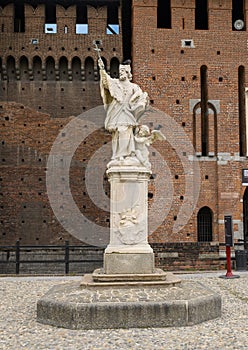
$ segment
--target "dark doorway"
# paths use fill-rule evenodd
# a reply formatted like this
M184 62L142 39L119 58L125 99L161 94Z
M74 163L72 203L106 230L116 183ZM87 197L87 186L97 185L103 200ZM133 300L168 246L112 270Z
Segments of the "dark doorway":
M197 224L198 238L198 242L211 242L212 240L212 212L210 208L206 206L199 210L197 217Z
M248 249L248 188L246 188L243 199L243 215L244 235L245 249Z

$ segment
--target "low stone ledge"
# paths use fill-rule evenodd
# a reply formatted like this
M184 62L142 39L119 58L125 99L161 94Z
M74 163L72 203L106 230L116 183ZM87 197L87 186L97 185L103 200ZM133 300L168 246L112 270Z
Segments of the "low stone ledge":
M221 316L221 297L198 282L190 281L183 281L181 284L168 288L152 286L129 286L105 288L83 288L79 282L72 282L56 286L49 290L45 296L38 301L37 306L37 321L45 324L72 329L93 329L116 328L135 328L154 327L187 326L192 325Z
M117 282L122 282L125 284L131 282L135 283L136 282L148 283L153 284L154 282L158 282L165 281L168 283L180 283L180 279L176 277L171 273L167 273L165 272L161 269L154 269L154 272L149 274L134 274L136 273L130 274L108 274L104 273L104 269L100 268L95 270L92 275L85 275L83 279L84 280L88 282L92 280L95 282L110 282L108 283Z

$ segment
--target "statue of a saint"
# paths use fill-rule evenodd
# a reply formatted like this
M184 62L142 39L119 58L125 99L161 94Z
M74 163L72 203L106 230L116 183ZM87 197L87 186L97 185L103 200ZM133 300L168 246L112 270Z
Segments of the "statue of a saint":
M105 129L112 133L112 160L109 165L113 165L119 162L127 159L137 161L135 149L134 130L138 123L138 121L148 106L149 105L149 101L147 93L142 91L138 85L131 82L132 77L131 72L130 61L125 62L119 66L119 79L111 78L104 69L103 61L99 57L98 62L100 70L100 84L101 94L106 112Z

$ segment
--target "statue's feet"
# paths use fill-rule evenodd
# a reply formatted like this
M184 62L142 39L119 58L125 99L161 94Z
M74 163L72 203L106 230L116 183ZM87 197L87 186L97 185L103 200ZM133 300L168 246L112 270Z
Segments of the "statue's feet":
M115 166L141 166L141 164L137 157L133 156L129 156L127 157L120 157L113 159L107 164L107 168L109 168Z

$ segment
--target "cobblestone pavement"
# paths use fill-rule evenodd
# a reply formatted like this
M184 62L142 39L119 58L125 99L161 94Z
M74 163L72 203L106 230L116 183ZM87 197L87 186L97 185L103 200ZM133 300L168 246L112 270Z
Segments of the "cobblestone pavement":
M248 349L248 272L237 272L233 273L240 275L240 279L220 279L223 273L186 274L181 275L181 279L196 279L222 296L222 317L191 327L134 329L104 330L92 330L88 331L63 329L36 323L36 302L41 297L53 286L73 280L79 281L82 277L0 277L0 350L20 349L75 350L115 349L122 350L131 349L190 350L198 350L202 349L215 350L236 350Z

